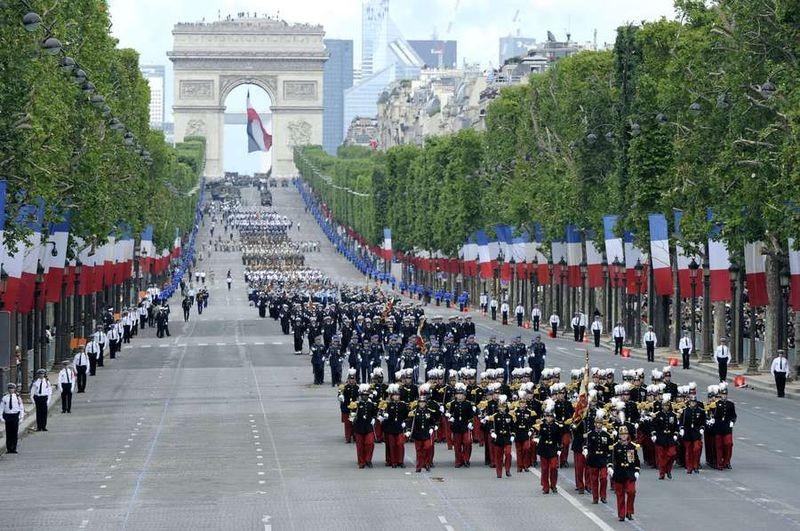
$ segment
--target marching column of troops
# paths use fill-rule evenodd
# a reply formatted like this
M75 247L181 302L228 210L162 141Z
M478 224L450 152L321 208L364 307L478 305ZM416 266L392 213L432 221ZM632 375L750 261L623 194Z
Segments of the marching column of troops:
M384 466L405 468L405 442L414 442L416 472L433 468L437 443L454 452L454 467L471 467L473 446L483 447L483 464L494 469L497 479L511 476L513 453L518 473L530 471L531 467L540 467L542 493L557 493L559 469L573 466L576 492L591 493L593 503L606 503L609 480L617 496L618 518L633 519L636 482L641 470L641 461L657 470L659 479L672 479L673 466L677 463L690 475L700 473L702 451L706 450L706 466L722 470L731 468L732 432L736 419L735 405L727 397L727 385L709 385L706 403L699 400L695 383L679 386L671 381L669 368L651 373L652 384L644 385L644 369L622 371L623 382L615 382L615 370L592 368L585 394L580 391L585 369L572 370L570 383L560 382L560 368L544 368L539 383L532 380L533 368L514 369L507 383L505 369L489 369L479 374L472 367L456 370L432 369L427 372L428 381L417 386L411 369L397 370L394 383L384 384L383 369L376 367L370 372L370 382L360 381L357 368L350 368L338 394L345 443L355 442L358 468L371 468L375 443L385 443Z
M260 317L279 320L283 334L292 335L295 355L310 354L314 385L324 385L327 365L331 384L338 388L339 413L346 443L354 443L358 469L372 469L375 445L384 444L384 467L406 468L406 442L413 442L414 456L408 461L418 474L437 465L437 450L453 451L454 468L471 468L475 449L499 479L522 473L540 468L542 493L558 493L559 471L572 466L577 493L591 493L593 503L606 503L609 481L616 495L619 520L633 519L637 480L643 465L656 469L659 479L670 480L676 463L692 476L704 468L729 469L736 412L724 384L709 387L705 402L699 400L695 383L680 386L672 382L671 368L652 371L647 385L643 369L624 370L619 381L616 369L584 368L570 371L569 381L561 382L562 369L546 366L546 347L539 334L526 346L519 335L507 342L492 336L483 347L476 340L475 325L469 316L427 317L421 303L400 302L377 287L335 285L320 271L310 270L294 257L294 247L274 229L273 233L247 243L269 258L270 264L251 263L246 274L251 304L258 309ZM596 341L603 329L598 320L575 315L576 340L582 340L583 331L589 328ZM507 304L499 308L505 321L510 313ZM531 312L538 330L541 311ZM550 317L551 328L558 330L558 316ZM481 304L496 311L499 304L489 305L488 298ZM707 462L700 464L704 447Z

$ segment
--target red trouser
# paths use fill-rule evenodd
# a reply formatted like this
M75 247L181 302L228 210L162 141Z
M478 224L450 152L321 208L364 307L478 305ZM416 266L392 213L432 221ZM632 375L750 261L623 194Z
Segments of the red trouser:
M571 433L567 432L562 435L562 444L560 460L560 465L565 465L568 463L569 449L572 439Z
M419 470L430 466L432 462L433 442L432 438L427 438L427 439L415 441L416 459L416 468Z
M448 446L448 450L452 448L452 441L450 437L450 432L448 419L443 416L440 420L439 427L437 434L436 442L446 442Z
M606 499L607 495L607 476L608 472L606 466L601 467L588 467L589 482L588 486L592 493L593 502L597 502L600 499Z
M451 433L451 437L453 442L453 446L455 451L455 465L458 466L470 461L472 446L472 436L470 430L463 433Z
M341 420L344 425L344 432L345 440L348 444L352 440L353 436L353 427L352 423L349 418L349 413L341 413Z
M404 459L404 449L405 437L403 433L393 434L385 433L385 443L388 450L388 461L390 465L399 465L403 463Z
M627 479L619 481L614 480L613 485L617 501L618 518L623 518L634 513L634 504L636 492L636 483L634 479Z
M656 461L659 472L659 475L662 479L666 473L671 473L677 453L675 445L656 445L655 449L656 453Z
M555 456L553 457L541 457L540 461L541 463L541 485L544 492L547 493L551 489L557 486L559 463L559 458Z
M374 433L371 432L366 434L354 433L355 439L358 465L362 467L368 462L371 463L374 449Z
M651 466L655 466L656 462L654 455L654 445L650 437L640 432L638 436L638 442L642 448L642 455L644 460L647 464Z
M715 435L716 459L717 467L721 469L730 465L733 447L733 439L732 434Z
M573 452L574 460L574 466L576 489L582 490L586 488L587 473L586 472L586 461L585 457L580 450Z
M695 441L683 441L685 469L689 472L699 468L702 451L702 440L699 439Z
M537 446L536 442L532 439L530 441L531 447L531 451L530 455L531 455L530 463L531 465L535 465L536 464L538 459L537 450Z
M502 476L503 467L507 473L510 473L511 461L511 444L499 445L492 442L492 450L494 453L494 463L498 479Z
M528 440L515 442L517 462L517 470L520 471L527 469L532 465L532 456L531 452L532 442L529 438Z
M383 442L383 431L382 426L378 421L374 426L375 440L376 442L381 443Z
M472 429L473 439L476 440L482 446L484 443L484 439L479 418L475 415L473 419L473 431Z

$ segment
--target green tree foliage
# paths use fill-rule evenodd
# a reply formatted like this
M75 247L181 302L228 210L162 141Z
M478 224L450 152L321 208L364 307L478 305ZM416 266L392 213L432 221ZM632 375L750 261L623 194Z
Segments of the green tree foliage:
M177 227L184 231L191 228L199 175L202 171L204 142L190 139L175 149L166 144L162 134L149 130L148 119L149 89L139 70L138 55L134 50L117 48L117 41L109 33L110 21L105 0L66 0L59 2L31 0L29 6L43 18L42 28L30 33L23 28L22 17L29 10L20 2L0 2L0 176L9 181L8 213L11 221L21 205L37 198L45 200L48 221L56 220L67 211L72 211L72 234L94 243L101 243L107 235L127 225L138 233L147 224L154 224L156 244L161 248L171 245ZM142 149L151 153L152 165L145 164L143 157L124 145L121 133L112 130L100 110L89 103L89 97L58 68L59 57L46 54L40 47L47 31L59 39L66 53L78 63L111 109L112 114L135 136ZM19 238L22 229L9 222L6 233L9 245Z
M670 218L674 207L684 211L682 229L685 246L701 249L710 228L705 214L709 207L723 227L723 238L735 256L748 241L766 240L772 253L785 253L787 237L800 238L800 177L797 166L800 149L800 18L797 0L717 0L676 0L677 21L662 20L620 27L613 51L585 52L558 61L546 73L532 75L528 83L506 88L487 108L484 132L467 131L428 139L423 146L397 146L380 155L363 148L342 148L339 158L325 156L317 147L304 150L327 181L301 167L301 172L330 205L334 196L333 213L377 244L382 226L392 227L395 247L405 250L416 248L453 254L471 231L503 222L526 229L533 222L541 222L549 239L562 238L566 223L600 232L603 214L620 214L622 228L633 231L641 247L648 248L648 213L661 212ZM368 198L344 196L343 191L329 188L328 181L372 195Z

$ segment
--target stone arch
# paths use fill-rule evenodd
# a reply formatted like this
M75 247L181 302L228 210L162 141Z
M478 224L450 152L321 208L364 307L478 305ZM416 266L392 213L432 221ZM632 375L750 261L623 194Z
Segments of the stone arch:
M226 99L233 90L239 86L244 85L253 85L257 86L266 92L270 99L270 105L275 106L277 102L277 89L275 85L275 80L265 76L231 76L221 75L219 78L219 105L224 108Z

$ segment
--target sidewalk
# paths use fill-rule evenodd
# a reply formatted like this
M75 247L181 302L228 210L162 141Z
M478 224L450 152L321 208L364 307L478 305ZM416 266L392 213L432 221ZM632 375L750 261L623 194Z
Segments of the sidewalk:
M31 398L28 396L24 398L25 414L24 418L20 424L18 435L20 439L29 433L35 431L36 416L35 407ZM48 371L48 378L53 388L53 392L48 403L48 417L52 414L56 406L60 404L61 400L61 395L58 389L58 371ZM6 454L5 423L0 421L0 455ZM7 392L4 388L3 395ZM29 390L22 390L26 392Z
M744 388L771 395L776 397L776 390L773 376L767 371L762 371L756 376L746 374L747 367L745 363L744 366L728 365L728 376L729 384L732 385L733 379L737 376L744 376L746 384ZM660 347L655 350L655 360L662 362L665 366L669 364L669 358L676 358L680 361L678 367L682 366L681 355L668 347ZM702 363L692 356L690 367L711 376L717 376L718 372L716 362L710 362ZM796 378L786 383L785 396L793 399L800 398L800 381ZM639 348L628 347L631 353L630 358L646 360L646 350ZM613 351L613 342L609 336L603 336L600 341L603 346Z

